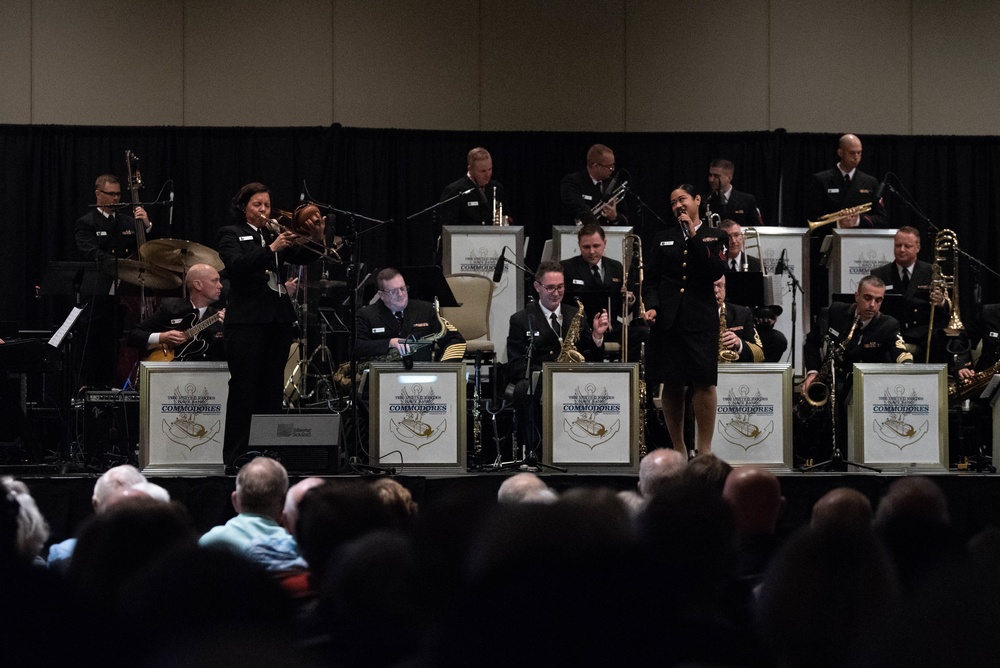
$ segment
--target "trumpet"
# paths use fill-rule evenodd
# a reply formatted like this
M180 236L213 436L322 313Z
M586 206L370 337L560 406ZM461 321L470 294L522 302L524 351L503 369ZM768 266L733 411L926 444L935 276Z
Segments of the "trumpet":
M614 206L623 199L627 191L628 181L624 181L620 184L619 184L608 199L600 201L592 207L591 212L595 217L601 217L603 208L606 204Z
M842 210L827 214L814 221L806 221L810 232L818 228L837 221L841 219L858 215L871 211L872 204L869 202L860 205L843 209Z
M342 260L334 248L328 247L325 241L321 242L316 241L309 236L300 225L297 230L293 225L296 217L293 212L289 212L282 210L277 210L278 215L278 219L269 219L262 215L259 218L268 229L277 234L288 232L296 236L305 240L304 245L323 256L333 256L338 261ZM288 221L287 225L281 221Z
M503 204L497 200L497 188L493 187L493 226L507 226L508 224L506 219L503 214Z

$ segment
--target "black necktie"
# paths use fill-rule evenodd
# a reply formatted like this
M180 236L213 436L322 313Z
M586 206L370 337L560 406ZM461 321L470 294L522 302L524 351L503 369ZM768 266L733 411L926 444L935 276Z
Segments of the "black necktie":
M732 271L738 271L738 267L736 259L731 259L730 263Z
M557 315L553 312L550 316L550 323L554 332L556 333L559 338L561 338L561 327Z
M844 175L844 177L845 187L849 187L849 186L851 182L851 177L849 173Z
M398 311L394 314L397 321L398 329L399 332L402 333L404 320L403 311Z
M910 282L909 268L903 268L902 272L901 287L901 292L906 292L907 289Z
M600 271L598 265L593 265L592 270L593 274L598 283L602 283L602 279Z

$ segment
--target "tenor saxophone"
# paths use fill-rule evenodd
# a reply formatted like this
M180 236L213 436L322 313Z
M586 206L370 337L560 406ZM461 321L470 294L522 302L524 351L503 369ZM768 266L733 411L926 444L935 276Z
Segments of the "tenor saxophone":
M559 356L557 358L556 362L569 362L576 363L583 362L585 358L576 348L576 343L580 337L581 324L585 315L583 306L579 299L576 299L578 310L573 317L566 335L563 339Z

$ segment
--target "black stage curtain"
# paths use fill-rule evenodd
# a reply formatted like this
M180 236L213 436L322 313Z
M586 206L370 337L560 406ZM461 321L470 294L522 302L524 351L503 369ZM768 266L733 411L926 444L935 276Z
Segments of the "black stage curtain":
M628 170L630 185L648 207L630 200L631 221L647 240L664 224L674 224L667 205L671 188L687 181L704 191L709 160L726 156L736 163L735 187L756 194L767 224L804 225L804 195L812 173L836 164L836 134L793 134L782 131L741 133L622 133L464 132L345 128L229 128L22 126L0 125L0 150L7 216L0 266L0 318L33 327L51 326L65 316L34 295L48 261L76 259L71 226L93 201L93 179L101 173L114 173L124 180L126 148L140 157L144 201L166 198L171 180L176 203L171 227L166 209L151 209L157 236L187 239L215 247L216 229L227 221L230 198L242 184L255 180L269 184L274 208L290 210L297 205L305 182L312 198L370 218L392 221L378 228L358 219L360 258L371 267L434 263L436 226L432 214L406 219L436 202L443 187L464 173L466 151L479 144L493 154L495 177L505 185L509 197L505 207L532 240L527 260L533 266L553 225L560 222L559 181L565 173L584 168L586 148L598 141L614 148L618 168ZM1000 212L1000 193L995 186L1000 168L1000 137L865 136L862 170L879 178L892 171L935 225L955 230L962 248L995 269L998 239L993 225ZM932 260L933 233L892 194L884 196L894 226L911 223L924 232L922 259ZM964 262L960 276L963 316L973 308L974 263ZM983 273L983 302L998 301L998 281Z

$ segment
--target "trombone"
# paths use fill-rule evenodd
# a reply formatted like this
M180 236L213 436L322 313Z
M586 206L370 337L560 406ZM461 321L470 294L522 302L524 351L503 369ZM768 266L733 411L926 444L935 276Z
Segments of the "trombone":
M282 210L277 210L278 219L268 219L262 215L261 218L264 221L264 225L277 234L284 232L289 232L305 240L304 245L317 252L323 257L332 257L339 262L341 258L335 249L328 246L325 241L321 242L315 241L300 229L297 229L293 226L295 219L294 213ZM286 225L283 221L290 223Z
M843 209L842 210L827 214L814 221L806 221L810 232L818 228L837 221L841 219L851 217L869 212L873 205L869 202L860 205Z

